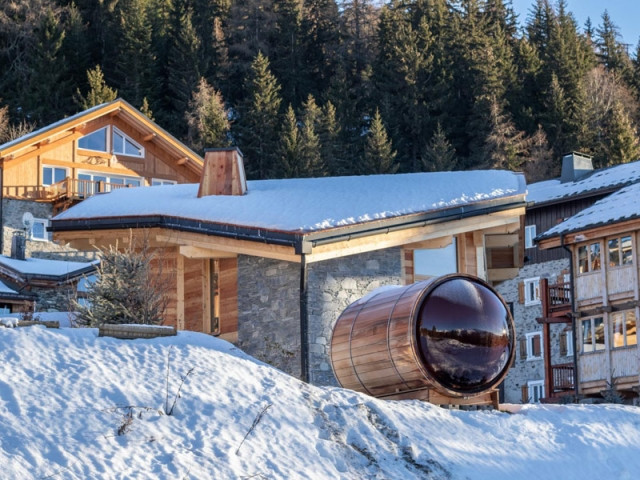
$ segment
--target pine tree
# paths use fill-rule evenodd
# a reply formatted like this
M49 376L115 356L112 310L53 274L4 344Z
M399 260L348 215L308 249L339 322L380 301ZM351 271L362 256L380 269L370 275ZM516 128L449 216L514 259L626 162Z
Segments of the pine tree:
M273 176L277 178L296 178L300 176L301 166L301 141L295 113L290 103L284 117L284 123L282 128L278 160L273 169Z
M452 171L456 166L456 154L455 149L448 140L444 131L438 121L436 129L426 149L422 158L423 166L426 171Z
M109 87L106 83L101 69L98 64L95 68L87 71L87 81L88 79L89 90L84 97L78 88L75 99L76 103L84 109L87 109L100 104L110 102L117 98L117 91Z
M154 121L153 113L149 104L147 97L143 97L142 103L140 107L140 112L142 113L148 118L153 121Z
M145 243L140 250L135 250L132 241L131 246L122 252L112 246L107 250L102 250L99 255L100 261L96 280L89 284L87 291L88 305L75 303L78 321L89 326L97 326L105 324L125 324L129 323L150 324L159 324L163 322L167 304L166 287L161 270L154 272L152 264L161 265Z
M353 167L352 163L348 161L344 146L342 143L342 129L337 117L336 109L329 100L323 107L320 122L318 126L318 133L321 151L321 161L326 167L329 175L335 176L346 175L353 172Z
M260 179L268 178L272 174L277 156L279 113L281 101L279 83L271 72L268 58L259 52L251 66L251 73L245 85L245 100L240 108L239 117L235 123L234 138L244 153L246 162L245 166L249 178Z
M523 131L518 131L510 118L501 108L495 100L491 104L490 127L490 132L485 141L484 148L488 164L484 165L485 168L498 169L506 169L514 171L520 171L523 167L526 160L529 154L530 140Z
M597 47L597 56L600 63L606 68L619 74L624 74L630 67L630 61L623 46L618 42L619 32L618 28L613 22L606 9L602 16L602 25L596 29L595 43Z
M378 109L377 109L371 122L370 129L367 136L364 149L364 155L362 169L362 173L367 174L392 174L397 172L399 165L396 161L396 153L393 149L382 121L382 118Z
M632 123L623 106L618 100L614 104L608 119L607 138L605 144L605 157L601 164L612 165L637 161L640 157L640 144L637 134L637 130Z
M220 93L210 86L206 80L202 78L189 103L189 109L185 115L189 130L188 135L189 143L194 150L202 152L204 148L216 148L229 146L229 133L230 127L228 113L224 106L224 102Z

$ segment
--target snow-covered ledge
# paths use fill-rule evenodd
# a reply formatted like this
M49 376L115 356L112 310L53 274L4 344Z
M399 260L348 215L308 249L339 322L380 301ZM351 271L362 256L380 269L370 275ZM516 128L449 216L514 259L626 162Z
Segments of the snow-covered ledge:
M124 339L153 338L167 336L173 336L177 335L177 329L173 326L165 326L141 324L105 324L99 327L99 332L98 336L105 336Z

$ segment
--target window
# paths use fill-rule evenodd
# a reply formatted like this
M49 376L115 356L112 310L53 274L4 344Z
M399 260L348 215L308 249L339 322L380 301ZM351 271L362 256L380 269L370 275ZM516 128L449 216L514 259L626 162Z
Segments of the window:
M47 186L52 185L59 182L63 180L67 177L67 169L65 168L59 167L43 166L42 183L43 186Z
M582 274L594 271L600 270L601 266L600 253L600 243L596 242L588 245L582 245L578 247L578 273Z
M559 336L560 356L567 356L571 357L574 353L573 344L573 336L571 330L567 330L562 332Z
M114 127L113 129L112 148L113 153L137 157L144 157L144 149L118 129Z
M169 185L173 185L177 184L177 182L173 180L157 179L152 179L151 185L154 186Z
M31 240L44 241L50 241L50 235L46 229L50 222L46 219L34 218L29 237Z
M526 359L531 360L542 359L542 336L541 332L534 332L526 334Z
M542 380L535 381L531 381L527 382L528 399L527 399L529 403L539 403L542 398L544 398L545 394L544 381Z
M618 348L637 345L637 328L635 312L632 310L627 311L611 313L610 317L613 330L612 341L612 348Z
M604 350L605 348L605 332L603 318L601 317L591 318L582 320L582 353L586 353Z
M609 267L615 267L623 265L629 265L633 263L632 245L631 236L625 236L623 237L609 239L607 243L608 247L608 251Z
M108 152L107 137L107 126L102 128L82 137L78 141L78 147L84 149L97 151L104 152Z
M413 254L414 266L414 281L423 280L435 276L439 276L457 272L457 244L455 236L449 244L441 248L421 249L415 249Z
M97 174L89 172L78 173L78 179L81 180L78 187L79 193L87 195L92 195L96 193L107 192L111 191L122 186L141 186L141 179L135 177L113 176L107 176L103 174Z
M524 280L525 305L534 305L540 303L540 294L539 277Z
M534 241L533 241L536 235L536 225L532 225L528 226L525 226L525 248L535 248Z

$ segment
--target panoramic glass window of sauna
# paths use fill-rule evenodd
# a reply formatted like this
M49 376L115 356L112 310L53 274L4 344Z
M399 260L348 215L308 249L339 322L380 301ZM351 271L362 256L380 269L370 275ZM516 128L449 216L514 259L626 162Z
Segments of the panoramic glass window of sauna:
M104 127L102 128L82 137L78 141L78 147L83 149L96 151L103 152L108 152L108 144L107 139L108 127Z
M612 348L618 348L637 345L637 325L635 313L632 309L628 311L616 312L611 314L612 334Z
M47 166L43 166L42 173L42 186L49 186L62 181L68 176L68 172L67 168L59 167Z
M599 242L595 242L589 244L578 246L578 257L577 261L578 269L578 274L582 274L600 270L601 266L600 253L601 248Z
M604 350L605 348L605 331L604 322L602 317L594 317L592 318L585 319L581 321L582 333L582 353L587 353Z
M418 281L430 278L435 276L439 276L452 273L457 273L458 269L457 260L457 251L456 240L454 237L452 243L442 248L424 249L414 249L414 280Z
M633 262L633 257L631 235L609 239L607 243L608 251L608 263L609 267L614 267L626 265L631 265Z

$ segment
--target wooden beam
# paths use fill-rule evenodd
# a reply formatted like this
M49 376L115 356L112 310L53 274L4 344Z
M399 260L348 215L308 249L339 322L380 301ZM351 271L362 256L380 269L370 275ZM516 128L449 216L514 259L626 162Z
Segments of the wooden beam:
M485 240L485 244L487 248L491 248L512 247L518 244L519 237L517 233L515 234L491 235L486 235Z
M5 158L5 168L11 168L18 165L27 160L39 155L41 156L47 152L56 148L63 144L81 137L83 135L79 133L69 133L69 134L45 145L41 147L34 146L29 150L19 155L12 155L11 161Z
M487 273L488 279L490 282L508 280L514 278L518 275L519 269L517 268L496 268L492 269L489 269Z
M177 292L176 290L177 298L177 326L178 330L184 330L185 324L185 315L184 282L185 282L184 275L184 257L181 255L177 255L176 275L177 285Z
M443 248L449 245L453 242L453 236L451 235L441 237L411 244L404 245L404 248L411 249L436 249Z
M157 135L156 133L149 133L143 137L143 141L148 142L154 139Z
M520 216L524 214L524 206L504 211L470 217L463 219L407 229L332 243L314 247L311 254L306 257L309 263L377 250L417 243L446 236L486 229L511 224L519 220Z
M188 162L188 157L181 157L183 158L179 158L176 162L177 165L183 165Z
M183 245L179 247L179 253L184 256L188 258L194 259L199 258L205 259L222 258L235 258L238 254L223 251L188 245Z

